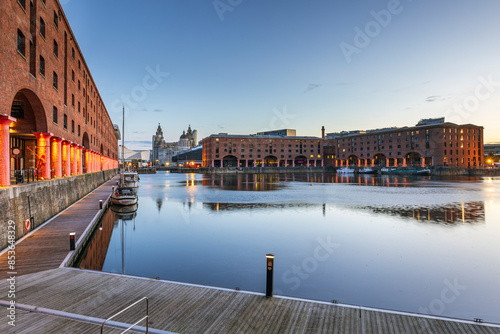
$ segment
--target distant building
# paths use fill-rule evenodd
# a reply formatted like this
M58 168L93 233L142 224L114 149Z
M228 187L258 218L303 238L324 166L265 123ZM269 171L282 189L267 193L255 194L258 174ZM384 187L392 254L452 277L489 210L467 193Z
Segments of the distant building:
M189 124L188 131L184 131L177 142L165 142L162 129L159 123L156 133L152 138L152 144L151 159L154 165L164 165L172 162L172 157L182 152L187 151L197 146L197 130L192 130Z
M316 137L278 136L274 135L230 135L225 133L221 134L214 134L202 140L202 158L204 167L284 167L307 166L323 166L323 139Z
M122 147L120 144L119 147L118 155L121 163L122 159L124 158L125 163L130 163L134 164L134 167L143 167L147 166L150 158L151 151L149 150L142 150L138 151L132 150L126 147L123 148L123 157L122 154Z
M500 156L500 143L496 143L492 144L484 144L484 152L485 156Z
M178 154L172 157L172 162L174 165L190 167L200 167L202 164L202 146L198 146L196 147Z
M402 167L409 166L441 166L478 167L483 165L483 127L470 124L458 125L453 123L445 122L444 118L422 120L414 127L388 128L363 131L333 133L326 135L325 152L325 165L330 166L398 166Z
M262 132L258 132L257 135L263 135L282 136L296 136L296 130L294 129L283 129L279 130L274 130Z

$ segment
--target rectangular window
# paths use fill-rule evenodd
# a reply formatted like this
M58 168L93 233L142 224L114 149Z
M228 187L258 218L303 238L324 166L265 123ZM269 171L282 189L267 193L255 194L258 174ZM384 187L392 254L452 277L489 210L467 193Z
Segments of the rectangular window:
M73 119L71 123L72 124L71 128L71 132L74 133L75 133L75 123Z
M81 104L79 100L78 102L78 110L79 114L81 111Z
M72 58L75 59L75 50L72 46Z
M72 71L72 79L73 83L75 80L75 73L73 69Z
M23 33L18 29L17 32L17 48L18 52L25 56L25 37Z
M56 90L58 87L58 77L56 73L54 71L53 74L53 86Z
M44 20L40 17L40 34L45 40L45 24Z
M75 107L75 97L73 93L72 96L72 107Z
M41 55L39 58L39 66L40 74L43 76L45 76L45 61L43 57Z
M53 109L53 123L57 124L58 122L58 112L57 107L54 106Z
M53 12L54 19L54 23L57 28L58 26L58 21L59 17L56 11Z
M58 44L54 39L53 49L53 53L57 58L58 56Z
M25 8L26 10L26 1L24 0L18 0L18 2L24 10Z
M63 125L64 129L67 129L68 127L68 121L67 114L64 114L63 117Z
M78 125L78 135L80 138L80 125Z

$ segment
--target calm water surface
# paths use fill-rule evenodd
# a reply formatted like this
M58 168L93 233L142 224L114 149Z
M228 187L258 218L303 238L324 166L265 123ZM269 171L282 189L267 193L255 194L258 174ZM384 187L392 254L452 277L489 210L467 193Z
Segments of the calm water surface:
M500 247L500 178L433 179L429 177L411 178L382 176L338 177L334 174L284 175L226 175L170 174L162 172L155 175L141 175L138 210L134 213L109 213L102 229L96 232L95 243L80 266L104 271L261 292L265 291L266 253L275 253L275 294L413 312L470 319L479 318L500 324L500 261L498 255Z

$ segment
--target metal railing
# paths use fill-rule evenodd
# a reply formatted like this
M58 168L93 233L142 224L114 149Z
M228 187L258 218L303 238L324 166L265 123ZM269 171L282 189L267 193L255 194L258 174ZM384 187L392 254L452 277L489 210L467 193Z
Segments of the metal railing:
M135 323L131 325L131 326L121 333L122 334L127 332L137 325L142 321L146 319L146 334L148 333L149 313L149 302L147 297L144 297L132 304L127 307L119 312L108 318L102 323L100 333L102 334L103 333L104 325L110 320L136 305L141 302L141 301L146 300L146 315Z
M39 169L24 169L22 170L11 170L11 180L16 183L14 184L22 183L26 182L26 183L38 181L41 176L41 170Z

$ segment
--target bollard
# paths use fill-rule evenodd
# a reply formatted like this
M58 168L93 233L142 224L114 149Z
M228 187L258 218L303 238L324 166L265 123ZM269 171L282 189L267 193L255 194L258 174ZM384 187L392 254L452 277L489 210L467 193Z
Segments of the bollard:
M75 250L75 237L76 233L74 232L73 232L69 234L70 236L70 249L71 251Z
M272 254L266 254L267 267L266 284L266 297L272 297L273 295L273 281L274 261L274 257L276 257Z
M103 205L103 201L101 200L99 200L99 206L102 211Z

